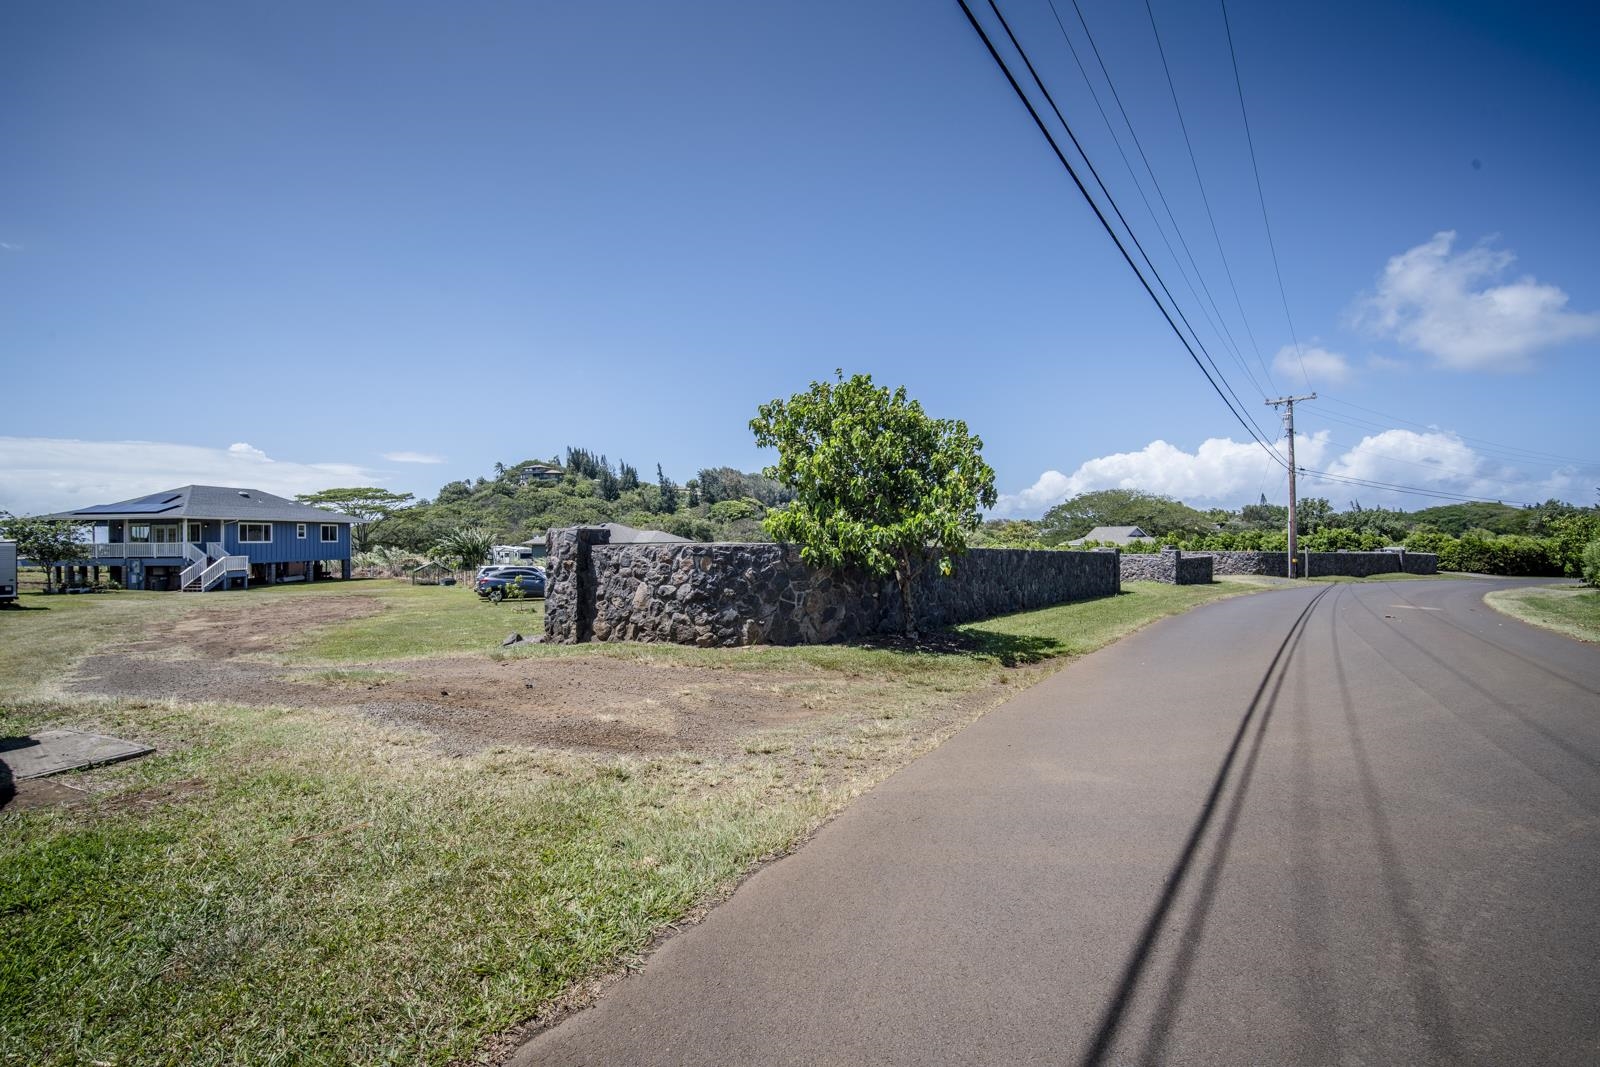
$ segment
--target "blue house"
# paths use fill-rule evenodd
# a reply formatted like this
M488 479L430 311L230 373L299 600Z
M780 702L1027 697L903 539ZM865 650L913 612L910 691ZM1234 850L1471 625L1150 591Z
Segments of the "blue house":
M47 518L94 523L94 537L78 560L62 565L87 581L90 569L108 568L112 579L131 589L199 591L281 581L310 581L326 577L350 578L354 518L303 504L254 489L192 485L138 498L58 513Z

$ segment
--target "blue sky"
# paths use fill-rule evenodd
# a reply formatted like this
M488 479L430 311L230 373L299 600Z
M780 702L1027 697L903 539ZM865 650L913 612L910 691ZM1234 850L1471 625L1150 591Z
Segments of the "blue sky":
M1227 506L1283 495L1283 477L1208 388L1059 167L954 2L599 4L59 4L16 1L0 11L0 350L16 398L0 425L0 507L20 512L90 503L195 480L292 491L371 483L429 496L445 481L579 444L685 480L701 465L761 466L747 423L758 404L842 368L906 386L933 414L964 418L983 438L1004 495L999 514L1034 515L1073 491L1128 484ZM1300 408L1302 464L1364 478L1502 499L1595 501L1600 455L1587 415L1600 377L1600 214L1593 209L1600 85L1587 62L1600 41L1594 9L1455 3L1309 5L1236 0L1228 6L1264 189L1306 373L1295 358L1269 255L1218 5L1152 0L1218 234L1213 238L1143 7L1081 0L1082 11L1240 359L1208 324L1142 202L1044 0L1009 0L1004 10L1204 341L1262 429L1277 431L1261 395L1315 388L1328 399ZM1436 501L1309 482L1303 492L1414 508ZM1077 47L1087 47L1069 0L1057 0ZM1235 307L1217 238L1240 294Z

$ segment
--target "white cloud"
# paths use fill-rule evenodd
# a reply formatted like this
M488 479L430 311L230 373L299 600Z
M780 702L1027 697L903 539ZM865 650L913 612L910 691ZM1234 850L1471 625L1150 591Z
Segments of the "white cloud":
M0 249L7 251L20 251L24 250L24 246L18 243L6 242L0 241Z
M445 462L445 458L433 454L410 451L396 451L382 454L383 458L392 462L419 464L439 464Z
M286 497L342 485L381 485L374 472L355 464L332 462L305 463L272 459L261 450L242 442L221 448L148 441L108 441L0 436L0 509L20 514L37 514L114 501L188 484L208 484L256 488Z
M1301 348L1298 353L1294 346L1283 346L1275 355L1272 369L1279 375L1294 379L1300 379L1302 365L1306 376L1315 384L1326 384L1339 385L1348 382L1353 374L1348 360L1342 355L1314 345Z
M1256 497L1265 482L1275 483L1281 468L1253 442L1238 442L1225 438L1206 439L1192 454L1159 439L1136 452L1120 453L1088 460L1069 475L1055 470L1045 471L1033 485L1015 494L1003 494L992 514L998 517L1034 517L1066 498L1085 492L1111 488L1133 488L1170 496L1192 503L1221 503ZM1301 465L1319 465L1327 451L1326 433L1308 434L1297 434L1297 462ZM1282 442L1276 443L1280 453L1286 451Z
M1600 470L1565 467L1535 472L1504 464L1478 453L1452 432L1393 429L1363 437L1355 446L1339 451L1326 430L1297 434L1297 465L1339 476L1433 490L1491 500L1535 502L1551 498L1584 501L1600 477ZM1159 440L1138 451L1088 460L1069 475L1055 470L1045 471L1031 487L1001 497L992 517L1036 517L1063 500L1085 492L1113 488L1138 489L1175 497L1192 505L1236 507L1254 501L1262 491L1270 497L1282 494L1282 468L1268 458L1255 443L1210 438L1191 454ZM1338 483L1305 473L1300 480L1301 496L1327 496L1342 508L1347 500L1412 510L1450 501Z
M1510 251L1495 251L1483 244L1452 255L1455 231L1443 231L1425 243L1390 259L1379 279L1377 291L1360 304L1357 321L1383 336L1394 338L1432 356L1440 366L1458 370L1517 370L1527 368L1535 351L1600 333L1600 314L1567 310L1568 296L1562 289L1527 276L1503 285L1478 286L1498 278L1516 259Z

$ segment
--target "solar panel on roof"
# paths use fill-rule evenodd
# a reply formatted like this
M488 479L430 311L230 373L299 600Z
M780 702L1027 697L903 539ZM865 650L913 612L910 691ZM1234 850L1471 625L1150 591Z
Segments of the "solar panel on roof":
M120 503L97 505L81 509L77 514L158 514L172 509L182 500L183 494L158 493Z

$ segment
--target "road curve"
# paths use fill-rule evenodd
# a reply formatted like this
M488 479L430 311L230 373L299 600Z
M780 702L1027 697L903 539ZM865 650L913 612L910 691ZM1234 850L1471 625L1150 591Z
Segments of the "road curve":
M865 796L798 853L759 872L701 925L673 939L597 1005L527 1043L509 1061L519 1067L553 1064L1600 1064L1600 650L1498 615L1480 599L1504 580L1309 585L1225 601L1158 624L1076 663L1005 705Z

